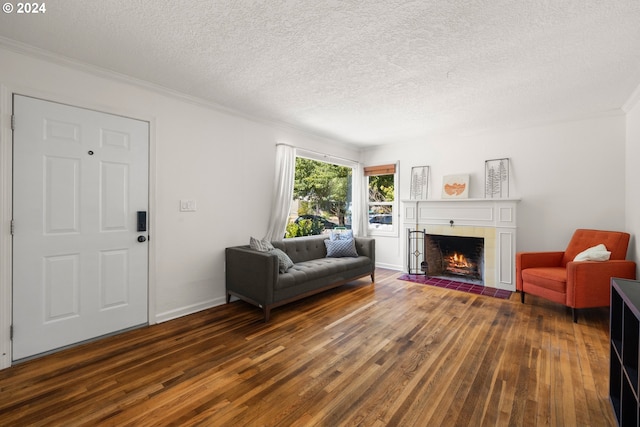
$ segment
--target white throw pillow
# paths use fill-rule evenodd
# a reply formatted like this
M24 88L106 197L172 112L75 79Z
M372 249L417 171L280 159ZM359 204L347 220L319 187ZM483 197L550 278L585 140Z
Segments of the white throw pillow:
M354 238L353 233L353 232L350 228L349 230L341 231L342 232L331 231L330 236L330 241L343 240L349 240Z
M250 248L261 252L267 252L274 249L274 246L268 241L264 239L260 240L253 237L250 237Z
M574 261L606 261L610 259L611 252L607 251L607 249L604 244L599 244L599 245L589 248L582 252L577 255L574 259Z

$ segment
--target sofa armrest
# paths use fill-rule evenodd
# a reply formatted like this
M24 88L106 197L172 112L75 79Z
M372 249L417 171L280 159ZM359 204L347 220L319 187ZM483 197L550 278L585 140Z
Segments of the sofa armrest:
M521 292L523 288L522 271L527 268L544 267L556 267L561 266L562 260L564 253L563 251L548 251L544 252L521 252L516 254L516 289Z
M363 237L355 237L355 244L358 255L365 256L370 258L373 266L375 266L375 239L371 238Z
M607 261L593 261L567 262L567 306L575 308L586 308L593 307L608 306L610 302L610 279L614 277L629 279L635 279L636 275L636 265L634 261L620 260L611 260Z
M230 247L225 249L225 269L226 285L227 295L230 292L237 296L242 297L261 306L273 303L273 293L275 285L278 279L279 269L278 258L275 254L255 251L246 246Z

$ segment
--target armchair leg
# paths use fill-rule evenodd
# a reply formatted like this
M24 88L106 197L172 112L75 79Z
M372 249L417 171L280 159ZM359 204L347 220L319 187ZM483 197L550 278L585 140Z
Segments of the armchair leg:
M521 303L524 304L525 300L525 292L523 291L521 291Z
M576 323L577 323L577 311L576 309L572 307L571 310L572 310L572 314L573 322Z

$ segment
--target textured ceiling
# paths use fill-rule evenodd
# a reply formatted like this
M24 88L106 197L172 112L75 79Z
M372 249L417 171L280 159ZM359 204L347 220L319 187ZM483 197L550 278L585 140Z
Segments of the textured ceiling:
M250 115L282 122L359 146L425 140L439 134L465 134L582 117L620 109L640 83L640 0L327 0L230 0L226 1L108 0L57 0L48 3L45 15L0 14L0 37L31 45L69 58L140 79Z

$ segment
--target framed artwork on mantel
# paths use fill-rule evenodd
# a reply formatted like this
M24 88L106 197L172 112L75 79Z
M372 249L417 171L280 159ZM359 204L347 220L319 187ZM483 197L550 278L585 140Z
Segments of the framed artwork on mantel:
M410 199L417 200L426 200L428 196L429 172L429 166L419 166L415 167L412 167L411 174L410 195Z
M459 174L457 175L448 175L443 177L442 198L445 199L464 199L468 198L469 192L469 174Z
M485 161L485 198L509 198L509 158L503 158L501 159L494 159Z

